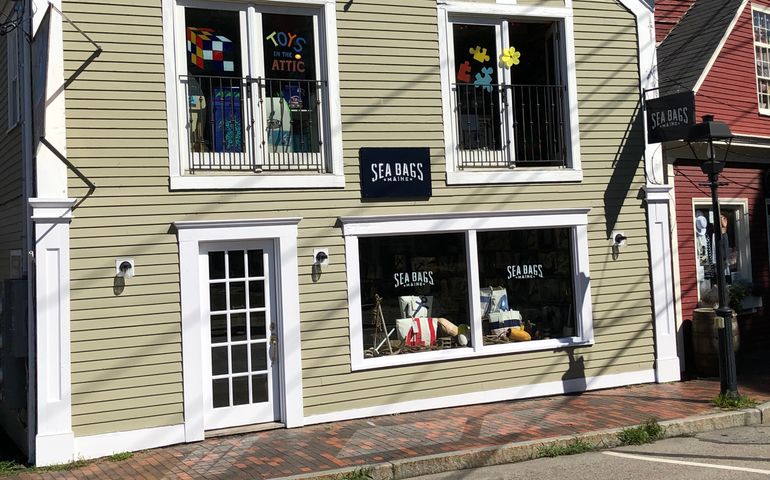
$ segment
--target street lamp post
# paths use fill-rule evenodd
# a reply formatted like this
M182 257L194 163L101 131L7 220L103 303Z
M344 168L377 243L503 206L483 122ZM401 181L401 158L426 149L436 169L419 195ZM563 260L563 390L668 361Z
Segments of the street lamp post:
M700 166L702 170L708 177L708 181L711 191L712 207L714 214L714 250L716 254L716 270L719 299L719 306L716 310L717 317L718 349L720 380L720 391L722 395L734 397L739 396L737 385L737 381L732 329L732 322L733 312L729 305L725 277L725 264L724 253L721 246L722 240L721 214L718 197L719 175L723 170L725 163L716 159L716 153L714 147L714 142L723 142L726 146L724 158L726 159L733 136L728 126L721 122L714 121L713 115L705 115L702 122L692 126L688 134L687 142L696 158L700 160L693 146L694 143L705 143L706 149L706 159L702 160Z

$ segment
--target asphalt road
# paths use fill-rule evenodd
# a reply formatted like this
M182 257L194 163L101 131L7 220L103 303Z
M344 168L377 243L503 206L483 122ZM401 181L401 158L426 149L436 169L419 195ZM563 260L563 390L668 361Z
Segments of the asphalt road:
M735 428L699 434L694 437L666 439L653 444L625 447L583 454L540 459L518 463L418 477L423 480L512 479L528 479L609 480L628 479L653 480L657 479L680 480L770 479L770 424Z

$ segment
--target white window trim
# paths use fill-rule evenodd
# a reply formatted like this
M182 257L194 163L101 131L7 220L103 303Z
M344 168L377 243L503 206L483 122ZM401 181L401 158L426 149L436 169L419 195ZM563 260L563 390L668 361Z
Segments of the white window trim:
M740 214L739 222L737 225L737 235L741 245L746 247L739 250L740 280L747 282L752 282L752 269L749 214L748 203L748 199L744 198L720 198L719 203L720 207L725 206L738 207ZM712 199L705 197L692 199L692 217L694 220L696 210L703 208L712 209ZM695 265L698 265L698 254L696 250L694 254ZM700 290L696 289L699 302L700 300ZM695 242L695 232L693 228L692 237Z
M332 170L330 174L274 174L266 172L252 175L208 175L201 173L194 175L183 175L182 158L187 147L181 143L187 140L179 129L180 90L178 86L177 32L176 25L180 25L178 4L178 0L162 0L164 61L167 67L164 74L166 87L170 184L170 190L296 188L345 188L343 160L337 32L335 4L334 0L275 0L259 1L259 5L269 5L277 7L317 7L324 34L319 36L322 44L321 71L325 73L328 86L328 102L327 114L329 127L325 145L325 157L329 159ZM212 7L225 2L203 0L195 3ZM251 2L237 1L228 4L255 5L257 0Z
M757 99L758 113L761 115L766 115L770 116L770 109L762 109L759 102L759 76L756 70L757 61L756 52L756 47L758 46L766 48L770 51L770 44L763 44L757 41L754 37L754 11L762 12L760 13L770 16L770 8L763 7L752 3L752 10L751 14L752 24L752 47L754 58L754 70Z
M438 5L438 27L440 51L448 53L440 56L440 74L442 86L442 97L447 183L451 185L477 184L579 182L584 178L581 165L575 53L573 12L570 1L565 2L566 7L548 7L526 6L505 3L485 4L466 2L447 1ZM569 124L567 128L569 138L567 168L535 168L525 167L509 170L474 171L460 171L456 169L455 147L456 143L453 125L456 120L452 110L451 89L452 67L454 63L453 54L449 48L451 30L449 16L459 14L482 16L512 16L554 20L562 22L564 29L564 57L566 69L567 99L569 110L567 117Z
M9 131L14 128L19 124L21 117L21 88L19 76L19 31L21 24L7 33L6 38L7 87L7 107L8 121L7 130ZM20 16L18 8L15 8L10 15Z
M178 234L179 249L182 322L182 340L184 395L184 420L185 442L204 440L205 430L205 409L203 399L202 351L204 346L200 299L202 276L199 261L202 243L228 242L246 240L273 240L278 268L275 276L278 293L274 309L282 319L280 327L281 336L280 343L281 369L280 382L282 419L287 427L303 426L302 368L301 364L299 294L297 247L297 228L300 218L277 218L275 219L207 221L187 221L173 222Z
M456 214L422 214L393 216L341 217L346 249L346 270L348 282L349 328L350 333L351 367L353 371L448 360L592 345L594 341L591 300L587 230L587 216L589 209L476 212ZM480 231L566 227L573 228L572 245L572 261L575 274L573 282L577 319L577 335L569 338L553 339L483 346L481 329L481 313L477 302L471 302L472 347L364 359L360 286L360 274L358 238L364 236L389 236L402 234L464 232L466 237L469 285L470 296L479 291L476 243L476 232Z

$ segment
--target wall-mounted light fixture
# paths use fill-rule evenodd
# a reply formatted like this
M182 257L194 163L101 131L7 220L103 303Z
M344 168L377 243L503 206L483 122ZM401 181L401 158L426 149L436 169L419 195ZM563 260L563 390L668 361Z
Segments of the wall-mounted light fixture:
M623 232L613 231L610 236L611 247L612 251L612 259L616 261L619 257L620 248L625 247L628 239Z
M135 276L135 263L133 258L120 258L115 260L116 270L116 276L120 278L131 278Z
M624 234L623 232L612 232L611 238L613 243L612 242L613 246L616 246L621 247L626 245L626 240L628 239Z
M314 249L313 254L312 274L311 277L313 282L317 282L320 278L321 273L329 264L329 248L320 248L318 249Z

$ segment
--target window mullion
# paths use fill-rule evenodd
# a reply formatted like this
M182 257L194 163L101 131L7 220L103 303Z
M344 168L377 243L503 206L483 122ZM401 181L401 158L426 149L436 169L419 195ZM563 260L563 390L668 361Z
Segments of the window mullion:
M472 341L471 341L474 351L480 351L483 347L483 329L481 321L482 317L479 301L480 294L478 252L476 230L468 230L466 233L466 251L468 283L469 287L468 291L470 296L470 317Z

